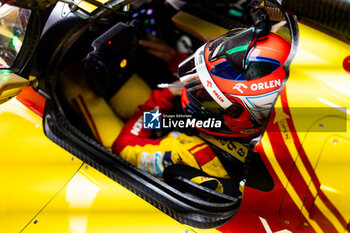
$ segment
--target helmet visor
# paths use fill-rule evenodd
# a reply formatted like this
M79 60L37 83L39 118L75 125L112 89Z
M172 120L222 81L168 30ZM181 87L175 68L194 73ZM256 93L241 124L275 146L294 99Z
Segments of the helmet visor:
M187 92L192 98L196 100L196 105L201 107L200 111L204 112L208 111L214 114L221 114L224 110L232 105L232 103L221 91L217 86L211 77L206 67L204 60L204 53L205 45L198 49L196 53L189 57L180 64L178 69L179 75L180 80Z

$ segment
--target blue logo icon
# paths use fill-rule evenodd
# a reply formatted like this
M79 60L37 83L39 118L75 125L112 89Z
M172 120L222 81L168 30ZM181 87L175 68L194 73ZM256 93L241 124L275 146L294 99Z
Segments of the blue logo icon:
M143 125L144 129L160 129L161 127L161 119L160 119L161 114L158 109L156 112L145 112L143 113L144 123Z

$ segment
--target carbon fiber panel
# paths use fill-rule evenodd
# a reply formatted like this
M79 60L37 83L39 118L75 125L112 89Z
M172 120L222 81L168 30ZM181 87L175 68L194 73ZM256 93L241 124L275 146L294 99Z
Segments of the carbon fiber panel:
M199 228L214 228L224 224L232 218L239 209L240 199L238 199L234 202L218 203L205 202L189 196L187 196L150 175L139 170L113 154L94 141L84 135L77 130L71 129L65 119L56 111L57 107L53 107L49 100L46 106L44 116L44 131L48 138L83 161L101 172L117 182L157 208L181 223Z

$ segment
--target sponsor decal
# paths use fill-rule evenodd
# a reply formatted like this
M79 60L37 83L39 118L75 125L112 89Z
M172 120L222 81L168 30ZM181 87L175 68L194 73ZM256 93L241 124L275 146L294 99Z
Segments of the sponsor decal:
M213 181L217 182L217 186L215 190L216 191L220 193L223 193L224 189L223 190L223 186L221 182L215 178L210 177L196 176L198 177L194 177L190 180L193 182L197 184L201 184L208 181Z
M241 83L239 83L235 84L235 86L233 88L234 90L238 90L241 94L243 94L243 90L240 88L244 88L247 89L248 88L245 84Z
M217 90L213 90L213 92L218 99L222 102L224 102L224 99L215 91Z
M286 229L281 230L277 231L272 231L266 219L265 219L261 217L259 217L260 220L264 228L267 233L292 233L292 232Z
M151 157L150 156L149 165L150 173L158 177L162 177L162 176L164 169L162 162L163 154L161 151L156 151L158 152L153 153Z
M132 131L131 129L131 133L135 135L136 136L138 136L143 126L143 117L141 116L135 123L133 126Z
M151 174L159 177L163 177L162 176L164 170L164 167L162 163L163 157L163 153L160 151L158 151L151 154L147 152L142 152L140 160L140 163L139 168L150 173Z
M214 128L221 128L222 124L222 121L212 118L204 119L206 120L193 118L192 115L188 115L180 114L169 115L163 114L162 119L161 118L161 114L158 109L157 112L144 112L144 119L143 127L146 129L150 129L173 128L203 128L207 129ZM140 124L138 120L132 129L132 133L136 135L140 132ZM141 119L141 128L142 126L142 117Z
M255 83L250 86L250 89L253 91L259 90L263 90L277 87L281 87L281 80L270 80L272 81L268 81L260 83Z
M196 51L195 58L195 65L198 76L203 86L207 91L212 98L223 108L225 109L232 105L232 103L221 91L217 86L213 80L205 64L204 63L204 52L205 46L204 44L201 48Z
M219 148L225 151L240 161L244 163L248 153L248 148L242 144L238 142L221 137L216 137L205 135L204 136L201 132L199 135L205 139L207 141Z
M207 80L207 87L208 87L212 88L212 84L211 81Z
M264 90L273 88L277 88L281 87L281 80L270 80L272 81L267 81L258 83L254 83L250 85L249 89L251 90L252 91ZM245 84L241 83L237 83L232 89L234 90L238 90L242 95L244 92L244 89L247 89L248 89L248 88Z
M158 109L156 112L144 112L143 116L144 120L144 121L143 125L144 129L160 129L161 127L161 117L160 119L161 114Z
M217 97L219 101L223 103L225 101L221 95L214 89L215 90L212 90L212 93ZM212 82L208 80L207 81L207 87L211 89L212 89L213 86Z

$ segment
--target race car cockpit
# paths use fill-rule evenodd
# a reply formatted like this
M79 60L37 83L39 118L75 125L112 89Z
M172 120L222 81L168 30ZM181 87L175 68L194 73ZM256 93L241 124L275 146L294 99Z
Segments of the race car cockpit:
M152 90L162 83L171 83L177 79L177 74L169 70L169 63L148 53L147 49L138 42L147 39L151 36L158 38L182 54L191 55L205 43L231 31L238 29L253 27L256 34L265 35L272 32L288 44L284 66L277 62L273 63L269 60L265 60L265 65L251 65L247 77L262 76L267 68L273 71L280 67L285 71L282 81L288 77L288 67L293 56L293 47L297 39L294 17L280 11L275 3L268 3L260 8L264 10L252 15L251 9L258 9L259 1L219 1L137 0L116 10L101 6L104 11L98 11L99 7L76 5L69 2L58 2L54 7L46 23L35 57L34 65L40 85L53 96L47 103L44 119L45 133L52 140L64 148L180 222L200 228L209 228L221 225L231 219L239 209L243 190L245 185L264 191L272 190L273 183L262 161L252 149L262 132L251 137L237 138L202 136L207 141L213 140L213 148L235 179L235 194L231 196L216 191L191 181L180 175L165 179L159 179L138 169L111 152L112 144L122 129L126 120L132 116L138 106L147 100ZM231 155L223 148L232 148L240 144L246 153L241 161ZM178 129L188 134L197 134L196 130ZM180 104L173 113L183 114ZM251 120L263 130L265 124ZM164 129L158 132L159 136L169 132ZM175 59L174 64L181 62Z

